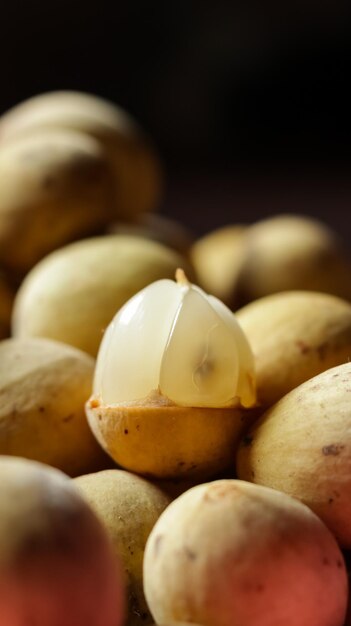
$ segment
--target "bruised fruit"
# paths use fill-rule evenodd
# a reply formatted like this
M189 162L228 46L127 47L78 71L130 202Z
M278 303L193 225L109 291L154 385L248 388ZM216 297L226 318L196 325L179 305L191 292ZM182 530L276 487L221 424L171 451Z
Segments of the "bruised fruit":
M221 480L195 487L184 493L167 508L156 523L147 542L144 560L144 590L146 599L156 623L187 621L214 626L317 626L342 626L345 618L347 598L347 575L343 557L333 536L319 518L301 503L278 491L236 480Z
M61 472L35 462L11 457L0 457L0 623L7 626L84 626L121 626L124 618L124 587L119 563L113 555L107 535L98 519L74 488L70 480Z
M150 624L152 620L143 593L142 569L145 546L148 536L159 516L172 500L157 487L151 483L131 473L116 469L104 471L76 478L74 482L85 499L94 510L107 530L118 557L121 561L125 574L127 589L128 614L126 624L130 626L134 626Z

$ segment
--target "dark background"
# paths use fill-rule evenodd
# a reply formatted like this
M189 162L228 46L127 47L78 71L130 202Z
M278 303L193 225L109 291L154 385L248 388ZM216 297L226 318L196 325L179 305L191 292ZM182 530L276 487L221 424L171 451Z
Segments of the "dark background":
M152 136L165 164L167 183L163 211L181 219L198 234L226 222L249 221L277 212L293 211L320 217L332 225L351 243L351 221L349 217L351 198L350 161L351 131L351 34L350 3L343 0L228 1L124 2L56 0L31 2L11 0L11 4L3 4L1 12L0 65L1 84L0 113L31 95L54 89L74 89L92 92L115 101L132 113Z

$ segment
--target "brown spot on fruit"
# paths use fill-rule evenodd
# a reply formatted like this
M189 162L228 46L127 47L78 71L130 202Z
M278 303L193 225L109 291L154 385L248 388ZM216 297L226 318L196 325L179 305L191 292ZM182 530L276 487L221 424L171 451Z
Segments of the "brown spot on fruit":
M70 421L74 418L74 413L72 413L68 415L63 418L62 421L66 423Z
M195 560L197 556L195 552L188 547L186 545L184 548L184 551L186 555L189 560Z
M309 352L311 348L302 340L298 340L295 342L300 351L303 355L308 353Z
M253 440L253 437L248 435L247 435L243 437L242 442L242 446L247 447L248 447L252 444Z
M331 445L323 446L322 451L323 455L328 456L335 456L339 455L342 450L343 450L345 446L341 444L329 444Z

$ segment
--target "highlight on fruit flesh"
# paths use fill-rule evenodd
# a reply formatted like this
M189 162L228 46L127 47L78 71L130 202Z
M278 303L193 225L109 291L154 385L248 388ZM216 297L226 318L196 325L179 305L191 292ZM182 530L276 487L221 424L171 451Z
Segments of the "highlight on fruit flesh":
M180 406L209 407L253 406L255 402L254 361L249 343L231 311L215 297L206 294L199 288L189 283L181 269L176 271L176 282L166 279L156 281L138 293L122 307L106 330L98 355L94 384L94 396L103 405L133 404L156 392L173 404Z

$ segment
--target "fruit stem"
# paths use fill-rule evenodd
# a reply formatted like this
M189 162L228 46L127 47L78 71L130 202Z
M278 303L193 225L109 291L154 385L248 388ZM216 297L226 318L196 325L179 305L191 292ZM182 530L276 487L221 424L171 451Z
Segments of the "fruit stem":
M190 283L186 276L186 275L183 269L181 268L177 268L175 273L175 277L176 281L179 285L190 287Z

